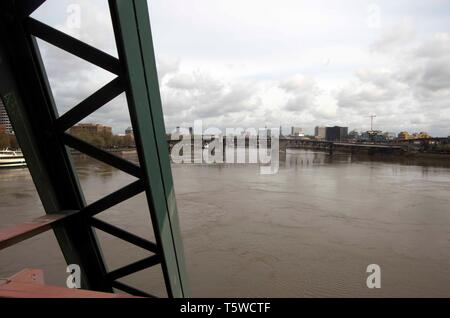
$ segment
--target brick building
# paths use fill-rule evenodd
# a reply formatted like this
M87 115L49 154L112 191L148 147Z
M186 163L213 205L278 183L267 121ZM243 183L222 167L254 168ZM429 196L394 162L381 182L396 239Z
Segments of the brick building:
M80 124L76 125L69 130L70 134L74 134L76 135L81 133L96 134L112 135L112 127L99 124L95 124L87 123L85 124Z

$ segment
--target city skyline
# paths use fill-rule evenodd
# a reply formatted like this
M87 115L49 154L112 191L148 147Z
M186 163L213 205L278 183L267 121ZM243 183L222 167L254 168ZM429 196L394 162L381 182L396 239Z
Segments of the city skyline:
M411 134L428 133L427 131L423 130L409 130L387 131L380 128L380 129L374 125L373 129L356 129L352 127L346 126L341 126L331 123L328 125L314 125L312 129L304 129L303 127L295 126L290 126L270 127L266 125L263 127L258 127L260 130L265 128L270 129L280 129L280 133L283 135L295 135L295 133L292 133L293 129L300 129L305 136L317 136L316 128L320 128L334 127L336 126L348 128L348 133L355 132L359 134L372 131L375 132L380 131L378 132L393 134L398 135L404 132ZM104 125L109 127L112 129L112 133L117 134L127 134L133 131L131 125L122 130L113 126L109 126L104 123L100 122L81 122L76 125ZM171 129L166 128L166 133L170 133L182 129L189 131L193 126L182 126L178 125ZM443 137L441 138L449 137L450 135L444 136L433 135L433 137ZM231 128L240 128L245 129L254 127L236 127L228 127ZM202 127L205 129L212 128L210 127ZM224 132L227 129L223 129Z

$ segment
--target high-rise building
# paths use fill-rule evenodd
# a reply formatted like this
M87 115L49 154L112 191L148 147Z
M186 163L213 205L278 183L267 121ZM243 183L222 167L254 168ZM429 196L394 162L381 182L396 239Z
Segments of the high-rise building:
M328 141L342 141L347 139L348 133L348 127L345 127L336 126L332 127L326 127L326 138L324 138Z
M299 127L293 127L295 126L291 127L291 136L297 136L304 137L304 133L303 128Z
M314 137L315 135L316 139L325 139L326 137L326 127L318 126L315 127L315 132Z
M0 126L4 127L5 132L9 134L11 134L13 133L13 129L8 116L5 108L2 101L0 99Z

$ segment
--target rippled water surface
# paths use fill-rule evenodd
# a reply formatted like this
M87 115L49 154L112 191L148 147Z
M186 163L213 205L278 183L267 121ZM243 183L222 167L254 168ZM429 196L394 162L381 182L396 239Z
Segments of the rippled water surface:
M353 158L347 154L335 154L332 158L324 153L290 149L277 175L261 175L257 165L172 165L191 293L192 296L218 297L247 296L299 297L394 296L450 296L450 168L448 163L423 165L396 160L381 161ZM5 277L26 267L44 268L48 283L64 285L66 277L65 264L53 234L49 232L0 252L0 276ZM44 214L27 169L17 170L0 170L0 221L2 227ZM134 180L121 172L85 158L79 158L75 161L86 199L90 202ZM144 196L140 195L103 213L101 218L145 237L152 238L151 224ZM99 237L109 268L113 269L147 255L143 251L100 232ZM125 279L130 283L159 295L165 295L160 268L153 268ZM380 264L382 272L382 287L376 291L366 288L366 266L373 263Z

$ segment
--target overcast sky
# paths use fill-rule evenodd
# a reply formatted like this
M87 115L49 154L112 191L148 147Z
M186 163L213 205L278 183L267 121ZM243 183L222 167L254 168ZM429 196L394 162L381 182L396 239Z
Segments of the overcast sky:
M341 125L360 131L370 129L369 115L376 115L375 128L388 132L411 131L426 131L434 135L450 136L450 1L444 0L349 1L251 0L148 0L167 131L177 126L191 127L196 119L204 119L204 124L221 128L230 127L283 127L284 132L288 132L290 126L300 126L311 134L315 125ZM117 56L106 0L49 0L34 15L37 19ZM43 56L58 107L62 113L111 80L114 76L40 41ZM120 96L87 120L112 125L116 132L122 132L129 124L124 95ZM78 8L80 20L79 28L76 19Z

